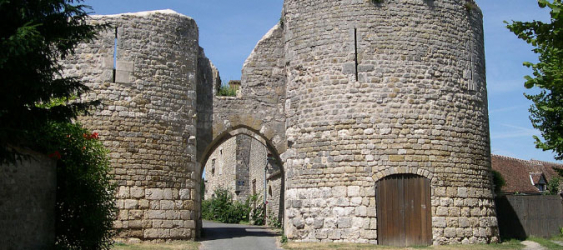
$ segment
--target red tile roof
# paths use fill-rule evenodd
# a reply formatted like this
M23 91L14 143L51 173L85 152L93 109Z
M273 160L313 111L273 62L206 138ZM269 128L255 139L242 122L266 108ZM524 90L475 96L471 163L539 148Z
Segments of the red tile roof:
M536 184L540 179L542 173L548 181L559 174L553 169L556 168L563 169L563 164L554 163L534 160L529 160L531 161L496 155L492 155L492 169L501 173L507 184L502 188L502 192L509 193L514 193L516 192L521 193L536 194L541 192L532 184L532 179Z

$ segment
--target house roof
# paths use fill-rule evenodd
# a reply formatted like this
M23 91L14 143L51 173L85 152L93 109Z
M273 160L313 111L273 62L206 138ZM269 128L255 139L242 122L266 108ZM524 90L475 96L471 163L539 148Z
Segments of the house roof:
M492 161L492 168L500 173L506 181L506 185L502 188L502 192L509 193L519 192L517 193L539 194L541 192L534 185L541 181L542 176L548 181L559 174L553 169L556 168L563 169L563 164L554 163L534 160L525 160L497 155L492 155L491 159Z

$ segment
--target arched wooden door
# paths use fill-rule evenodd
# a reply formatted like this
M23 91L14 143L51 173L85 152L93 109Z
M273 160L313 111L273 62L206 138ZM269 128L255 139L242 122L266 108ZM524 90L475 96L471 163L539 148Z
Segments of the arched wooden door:
M430 180L421 176L409 174L402 174L389 176L377 182L376 189L377 222L378 226L378 243L381 245L402 246L423 245L432 245L432 229Z

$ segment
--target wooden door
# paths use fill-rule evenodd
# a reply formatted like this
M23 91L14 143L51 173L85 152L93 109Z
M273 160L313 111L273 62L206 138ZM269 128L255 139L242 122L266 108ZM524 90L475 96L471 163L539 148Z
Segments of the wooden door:
M432 226L430 192L430 180L421 176L413 175L391 175L379 181L376 186L376 198L378 233L378 243L381 245L402 246L427 245L432 245Z

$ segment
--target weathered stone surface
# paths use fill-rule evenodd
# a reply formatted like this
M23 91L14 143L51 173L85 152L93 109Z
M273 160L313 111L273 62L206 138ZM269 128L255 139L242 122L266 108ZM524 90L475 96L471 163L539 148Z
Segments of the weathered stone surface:
M55 244L55 215L57 182L56 173L56 161L36 152L25 150L17 150L23 156L13 164L0 164L0 240L2 249L50 249Z
M493 242L498 239L490 174L490 153L484 59L482 15L478 8L467 11L462 0L427 1L399 0L375 4L370 0L337 1L285 0L281 21L258 44L243 66L240 94L236 97L215 97L216 87L220 82L217 71L205 56L198 44L197 27L192 19L168 11L100 17L95 17L91 22L110 21L117 25L119 73L115 83L112 79L113 31L104 34L90 45L84 45L77 49L78 55L65 63L69 75L81 77L94 91L85 98L102 99L102 105L93 116L79 118L91 130L97 132L110 150L116 182L120 187L116 203L121 210L129 212L114 223L122 236L146 239L196 238L201 225L199 212L201 171L219 145L238 134L247 134L259 140L281 160L285 183L279 194L286 197L278 206L284 210L284 229L289 239L299 241L320 241L377 242L377 221L375 188L379 179L398 174L418 175L431 180L432 231L434 244ZM140 220L144 223L141 230L131 228L129 222ZM153 225L174 225L177 231ZM132 218L131 213L139 209L145 212ZM177 220L188 220L196 222L181 225Z
M121 238L153 239L189 239L195 235L151 229L155 220L168 220L167 209L175 210L174 201L198 199L184 194L179 198L179 191L197 189L196 181L192 176L197 176L195 140L189 139L196 134L196 78L191 76L198 70L197 63L201 53L198 43L198 31L195 22L190 18L171 11L150 12L105 16L93 16L90 23L111 22L117 30L108 30L91 43L79 46L74 57L68 58L65 62L66 75L80 77L92 90L85 99L99 99L102 104L91 116L80 117L80 122L93 132L98 132L105 146L111 151L110 156L116 183L119 187L116 202L120 210L118 221L114 224ZM112 76L114 50L117 51L115 80ZM176 225L185 231L196 230L193 226ZM117 47L114 48L115 33L117 33ZM140 213L132 211L146 211Z
M394 174L415 174L431 179L433 229L434 244L460 243L464 241L487 242L496 241L496 222L488 224L468 225L469 220L459 221L464 217L495 220L490 177L490 154L483 43L482 17L478 8L471 11L465 10L463 1L452 0L436 1L384 1L377 5L369 1L329 1L285 0L283 13L286 69L287 73L286 98L286 137L290 146L284 154L287 183L286 204L292 203L292 217L306 219L321 213L326 219L323 228L336 228L347 227L346 218L356 221L360 218L376 219L375 191L361 192L375 186L378 180ZM357 242L376 239L377 224L352 229L360 232L358 236L351 232L336 230L329 232L328 239ZM296 200L316 199L313 190L324 187L332 188L326 206L296 207ZM298 230L286 222L285 229L293 232L289 239L305 242L314 229L307 226ZM469 227L478 229L474 231L464 231Z

